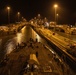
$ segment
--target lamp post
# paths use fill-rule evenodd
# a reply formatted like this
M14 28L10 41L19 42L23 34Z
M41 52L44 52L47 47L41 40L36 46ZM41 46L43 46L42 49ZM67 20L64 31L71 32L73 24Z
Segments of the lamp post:
M18 21L19 23L20 12L18 12Z
M56 18L57 14L56 16L57 10L58 5L56 4L54 5L55 11L55 27L56 25ZM54 29L55 29L55 28L54 27Z
M7 9L8 13L8 24L10 24L10 7L8 5Z
M58 25L58 18L59 14L55 14L57 15L57 21L56 21Z

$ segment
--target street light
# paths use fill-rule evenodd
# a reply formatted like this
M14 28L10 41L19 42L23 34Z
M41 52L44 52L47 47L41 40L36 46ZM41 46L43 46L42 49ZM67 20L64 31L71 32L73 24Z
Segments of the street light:
M56 14L58 5L56 4L54 5L55 11L55 27L56 25Z
M10 24L10 7L8 5L7 9L8 13L8 24Z
M56 14L57 18L57 25L58 23L58 18L59 14Z
M20 12L16 13L18 14L18 21L19 23Z

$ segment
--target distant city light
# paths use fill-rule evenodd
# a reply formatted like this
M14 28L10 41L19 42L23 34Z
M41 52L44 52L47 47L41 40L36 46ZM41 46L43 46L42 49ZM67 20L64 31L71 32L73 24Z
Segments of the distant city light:
M20 12L18 12L18 14L19 16Z

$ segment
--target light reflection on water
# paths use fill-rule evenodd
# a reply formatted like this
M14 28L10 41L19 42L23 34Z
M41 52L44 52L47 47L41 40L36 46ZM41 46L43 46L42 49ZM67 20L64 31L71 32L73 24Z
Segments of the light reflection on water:
M21 31L21 33L17 33L15 37L11 39L8 40L5 46L5 53L8 54L15 49L16 45L23 43L21 42L26 42L31 38L33 38L34 42L35 41L37 37L38 42L40 42L45 43L45 42L34 30L30 27L24 27Z
M17 43L21 44L22 41L23 43L23 37L25 37L21 34L23 33L17 33L16 40Z
M14 46L12 42L10 43L6 46L6 54L8 54L12 51L14 50Z
M8 40L8 41L5 46L5 53L8 54L12 51L13 51L16 45L15 40L16 39L12 39Z
M17 33L16 37L15 37L12 39L8 40L8 41L5 46L5 50L6 48L5 53L7 54L11 53L15 48L18 43L21 44L23 41L23 37L22 33Z

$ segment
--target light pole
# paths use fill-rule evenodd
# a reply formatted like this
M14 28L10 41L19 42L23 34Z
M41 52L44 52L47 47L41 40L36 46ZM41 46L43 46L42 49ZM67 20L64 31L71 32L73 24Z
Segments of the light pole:
M57 18L57 21L56 21L58 25L58 18L59 14L56 14Z
M57 10L58 5L56 4L54 5L55 11L55 25L56 27L56 18L57 14L56 16ZM53 28L55 29L55 27Z
M10 24L10 7L8 5L7 9L8 13L8 24Z
M19 23L20 12L16 13L18 14L18 21Z

